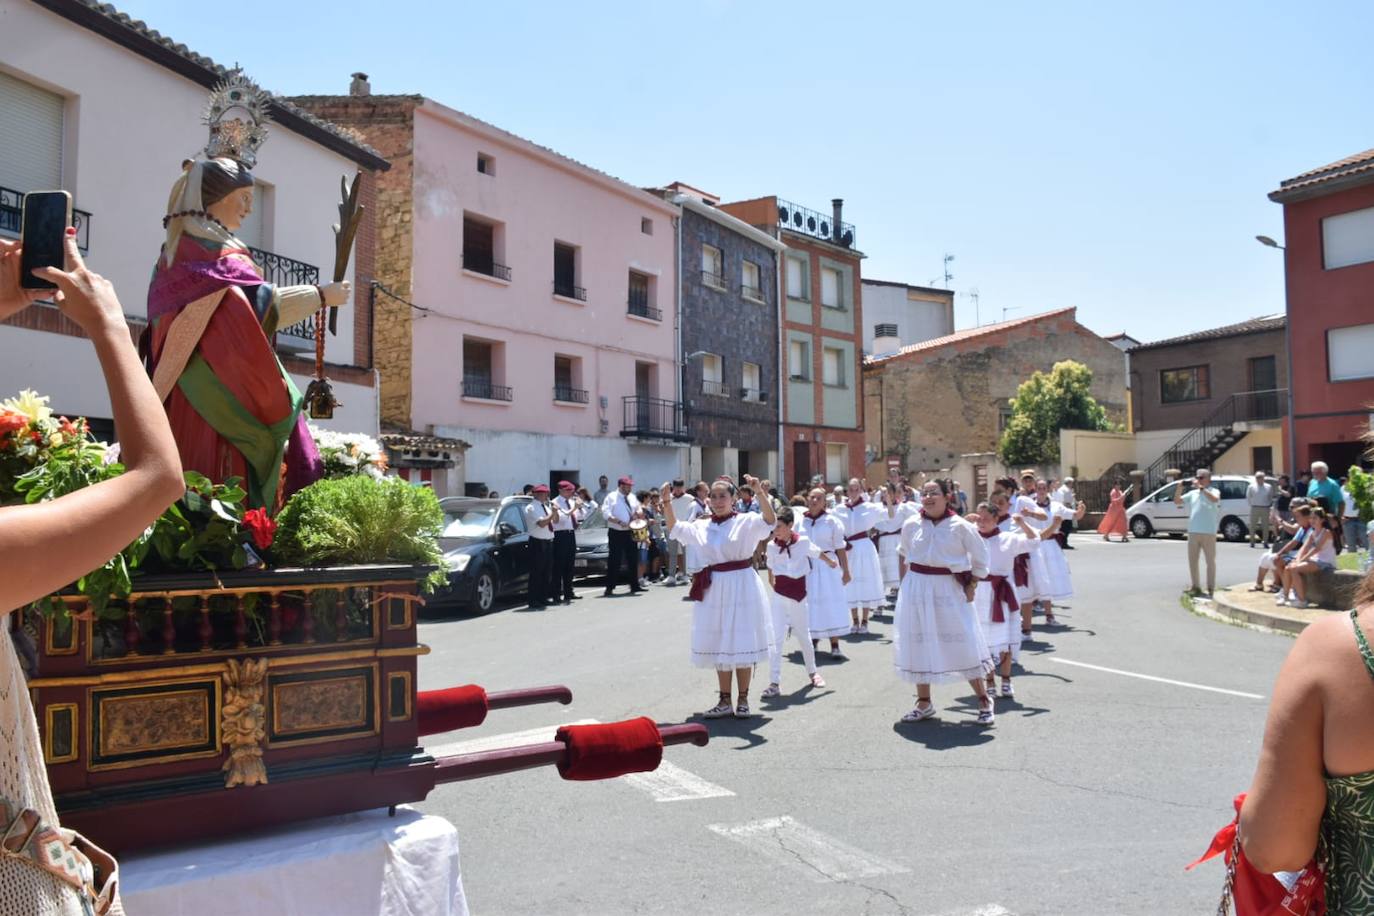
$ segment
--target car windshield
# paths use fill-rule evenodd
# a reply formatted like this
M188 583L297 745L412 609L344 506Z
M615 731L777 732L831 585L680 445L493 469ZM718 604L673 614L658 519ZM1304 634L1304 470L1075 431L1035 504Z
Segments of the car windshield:
M579 527L584 530L607 527L605 519L599 507L594 507L584 518Z
M446 512L442 536L448 538L477 538L484 537L488 534L495 508L481 508Z

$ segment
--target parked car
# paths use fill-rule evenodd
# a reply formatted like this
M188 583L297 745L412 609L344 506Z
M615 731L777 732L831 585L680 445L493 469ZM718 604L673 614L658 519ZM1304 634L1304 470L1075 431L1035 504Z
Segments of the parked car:
M608 527L599 507L593 507L590 513L583 519L576 533L575 575L579 577L602 576L607 572L609 555Z
M1148 538L1157 532L1180 536L1186 534L1188 522L1188 508L1176 506L1173 499L1176 483L1168 483L1130 506L1126 512L1132 534L1138 538ZM1221 514L1218 533L1227 541L1244 541L1248 535L1249 504L1246 495L1247 488L1251 481L1248 477L1225 475L1214 475L1211 480L1213 486L1221 491ZM1184 481L1185 492L1192 487L1193 479L1188 477Z
M490 611L499 597L523 592L528 584L529 554L529 535L525 527L523 508L531 499L525 496L510 496L499 500L464 497L447 497L440 500L445 517L445 526L439 542L450 568L448 588L439 590L429 600L430 606L459 606L482 612Z

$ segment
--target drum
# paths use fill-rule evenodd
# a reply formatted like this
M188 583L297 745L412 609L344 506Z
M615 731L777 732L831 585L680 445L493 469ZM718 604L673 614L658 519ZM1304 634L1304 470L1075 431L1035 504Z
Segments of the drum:
M637 545L647 545L650 540L650 533L648 523L645 519L633 519L630 524L630 529L633 539Z

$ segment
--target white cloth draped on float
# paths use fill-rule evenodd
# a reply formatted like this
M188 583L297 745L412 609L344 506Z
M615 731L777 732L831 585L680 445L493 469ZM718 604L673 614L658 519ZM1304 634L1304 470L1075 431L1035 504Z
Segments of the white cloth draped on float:
M993 606L994 585L988 581L980 581L977 586L974 602L989 651L994 659L1000 659L1001 653L1010 651L1013 661L1019 659L1022 639L1019 609L1002 608L1003 620L995 622ZM1015 556L1031 553L1033 541L1018 530L1014 532L1000 532L992 537L985 537L984 542L988 552L988 576L1001 576L1012 582Z
M857 505L843 504L835 510L847 533L848 559L851 580L845 587L846 602L851 609L876 608L883 604L884 595L883 578L878 551L868 533L880 520L888 518L886 508L869 502L862 502Z
M1053 538L1045 539L1041 538L1032 552L1030 563L1030 583L1028 594L1031 600L1061 601L1073 596L1072 582L1067 560L1057 539ZM1048 506L1036 506L1049 517L1045 521L1027 518L1028 524L1039 533L1051 525L1056 517L1068 520L1073 518L1076 511L1057 502L1051 501Z
M845 529L843 523L830 511L814 519L809 514L803 514L797 524L798 533L806 537L815 545L817 556L807 577L808 614L811 639L834 637L849 634L852 626L841 568L829 566L818 554L825 553L834 561L845 546Z
M751 566L735 570L712 572L710 584L702 600L694 602L691 641L691 657L693 666L725 670L747 667L769 658L771 639L770 611L767 591L756 571ZM773 529L759 513L735 514L721 523L704 516L692 522L677 522L670 534L671 538L691 548L702 569L719 564L751 560L758 545Z
M993 669L993 660L977 618L977 613L955 575L927 575L908 570L902 581L897 601L893 631L894 667L901 680L920 685L979 679ZM922 514L905 521L900 538L908 563L971 573L976 579L988 575L988 551L975 526L955 515L936 524Z

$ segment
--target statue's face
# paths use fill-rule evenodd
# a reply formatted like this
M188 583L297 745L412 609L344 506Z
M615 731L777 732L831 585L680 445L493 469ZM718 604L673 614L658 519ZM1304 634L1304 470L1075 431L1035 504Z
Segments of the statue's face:
M237 231L251 212L253 207L253 187L244 187L236 190L207 208L207 212L232 232Z

